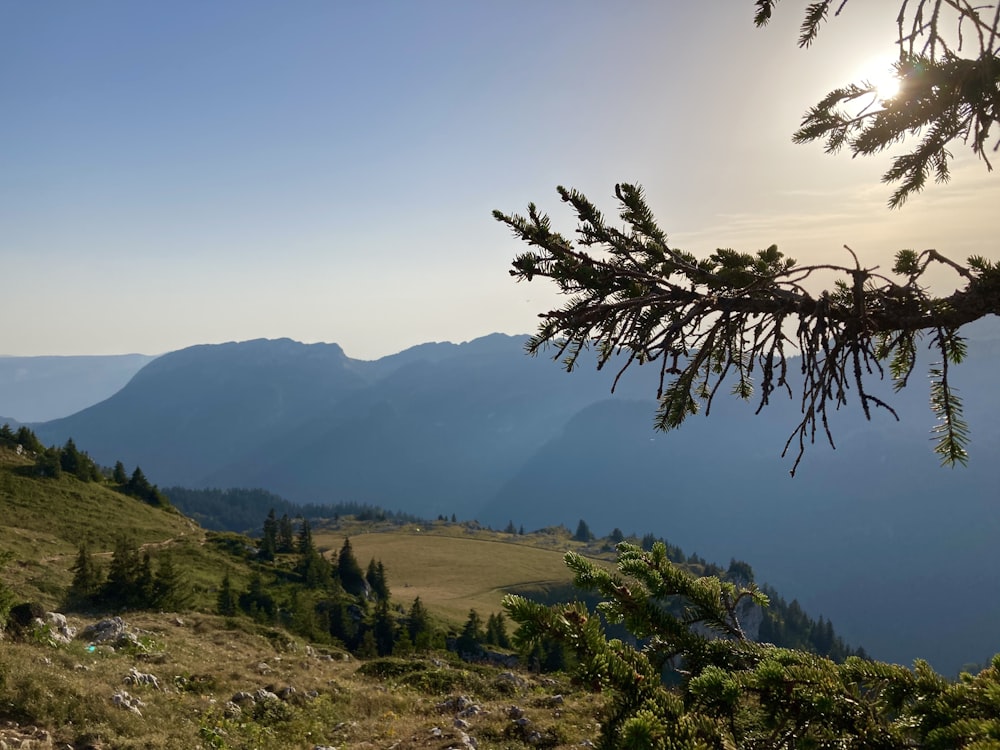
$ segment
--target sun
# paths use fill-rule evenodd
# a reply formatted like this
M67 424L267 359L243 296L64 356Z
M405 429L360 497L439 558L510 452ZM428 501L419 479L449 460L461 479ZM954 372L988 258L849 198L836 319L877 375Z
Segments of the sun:
M888 72L878 77L872 77L871 82L875 88L876 95L880 101L886 101L891 100L899 93L901 82L895 69L890 69Z
M894 98L899 92L901 83L895 66L896 58L883 56L868 61L864 66L860 68L858 78L871 86L877 99L881 101L888 101Z

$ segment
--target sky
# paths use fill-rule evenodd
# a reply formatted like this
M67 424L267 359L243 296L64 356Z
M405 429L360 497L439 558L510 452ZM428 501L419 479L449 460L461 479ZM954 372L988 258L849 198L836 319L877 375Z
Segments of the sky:
M576 224L554 191L557 184L581 190L612 216L615 182L640 183L673 245L702 256L721 246L750 252L772 244L799 261L847 264L846 243L869 265L889 266L895 250L934 248L959 260L975 253L996 258L994 222L1000 181L973 158L959 158L950 185L931 187L895 212L885 208L891 189L878 181L890 159L825 155L821 144L794 145L790 138L807 107L836 86L883 71L893 52L895 3L850 3L807 51L795 45L802 3L781 3L770 26L755 30L751 0L632 0L627 3L557 0L377 2L224 0L172 2L0 0L0 290L5 300L0 355L158 354L196 344L287 337L306 342L337 342L353 358L372 359L427 341L464 341L493 332L531 333L539 313L562 304L544 282L515 284L507 269L521 247L490 211L521 212L533 201L568 235Z

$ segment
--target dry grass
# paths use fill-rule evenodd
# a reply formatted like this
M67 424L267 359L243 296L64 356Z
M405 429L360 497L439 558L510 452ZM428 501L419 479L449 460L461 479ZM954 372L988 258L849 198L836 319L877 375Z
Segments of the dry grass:
M588 552L584 545L550 535L532 534L524 537L487 531L469 532L460 526L435 524L430 526L409 526L373 532L361 526L314 530L313 537L318 546L336 554L348 534L356 557L363 567L373 558L382 561L386 568L394 597L399 603L409 604L417 595L436 617L453 624L462 624L473 607L483 615L502 611L501 601L506 592L542 592L570 587L571 575L563 560L567 548ZM543 547L538 543L551 540L551 547Z
M140 635L143 649L89 649L83 640L61 647L41 642L5 642L0 657L0 719L17 722L21 729L0 729L0 739L26 738L24 727L32 725L48 731L50 743L37 746L85 748L311 748L322 745L344 748L444 748L460 740L460 730L475 738L481 747L576 747L597 734L594 716L600 707L593 696L573 692L565 681L455 662L446 653L415 659L377 660L366 664L337 654L322 654L283 632L207 615L136 614L126 620ZM296 690L289 700L244 707L240 716L227 715L226 702L238 691L254 692L262 687L275 692L290 686ZM114 705L111 697L123 689L144 701L140 716ZM124 680L131 667L156 676L161 687L125 685ZM470 726L462 730L455 728L462 697L479 708L463 716ZM530 723L522 728L513 720L521 711Z
M276 750L290 748L445 748L459 745L462 730L476 739L480 748L574 747L597 735L598 698L573 691L563 677L557 681L525 673L509 676L494 668L465 664L444 651L413 658L363 663L328 648L326 653L279 629L213 615L215 589L228 570L237 589L250 577L251 565L181 515L152 508L103 487L69 478L42 481L26 475L24 459L0 454L0 553L11 553L0 575L19 602L34 601L53 609L65 598L78 545L84 539L105 566L116 537L124 532L156 553L167 547L194 590L193 607L203 613L164 614L128 613L123 617L139 635L142 647L88 649L85 640L57 646L43 633L0 641L0 738L8 747L94 749L196 748ZM386 564L394 601L406 606L419 594L434 617L459 625L473 606L485 613L500 610L500 597L509 589L565 584L569 579L561 557L569 542L565 534L533 535L529 545L502 533L469 532L457 525L440 524L428 530L396 529L391 533L374 533L372 525L344 523L337 528L315 531L314 540L336 551L348 532L362 566L373 556ZM225 705L238 691L296 689L290 700L246 705L237 716ZM124 689L143 701L140 715L114 705L112 697ZM123 684L131 668L157 676L160 688ZM470 726L457 729L455 699L462 695L481 709L462 718ZM512 704L531 722L522 728L512 719ZM70 623L80 628L91 621L77 615Z

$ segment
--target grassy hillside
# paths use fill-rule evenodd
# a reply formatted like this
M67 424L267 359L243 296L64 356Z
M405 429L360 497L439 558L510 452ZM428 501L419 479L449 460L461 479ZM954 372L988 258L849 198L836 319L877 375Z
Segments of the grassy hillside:
M357 659L311 618L338 595L331 589L309 588L299 553L283 553L266 562L256 553L256 542L238 534L208 532L169 506L155 506L126 495L107 480L83 481L67 473L57 478L39 478L32 460L0 447L0 616L8 603L36 602L43 610L59 610L67 599L80 544L86 541L99 567L108 571L117 541L125 535L157 565L169 556L191 593L182 612L107 611L107 598L66 610L69 625L79 630L115 613L124 619L129 639L107 646L90 635L59 643L54 626L8 623L0 656L0 742L9 746L91 748L277 748L356 747L431 748L462 747L472 735L482 748L577 747L596 737L603 698L577 691L564 675L538 675L463 662L443 648L443 630L460 631L471 608L485 616L501 610L501 597L510 591L560 600L570 596L570 576L562 557L569 548L609 566L613 556L607 540L579 543L562 526L522 535L481 529L474 523L404 524L398 521L363 522L349 516L313 526L312 541L318 549L333 558L347 537L362 568L373 558L384 565L391 591L391 614L398 634L407 626L403 611L419 596L437 630L429 649L392 657ZM240 607L230 616L217 615L223 577L241 597L257 579L278 608L267 612ZM379 605L357 599L354 608L370 627ZM154 676L158 684L126 684L136 673ZM124 691L143 702L133 710L120 706ZM291 687L283 699L269 696Z
M105 568L117 538L125 533L155 558L167 549L193 589L192 609L177 613L120 612L131 639L110 645L92 642L90 636L59 643L51 626L17 629L9 622L0 654L0 746L95 748L313 748L319 746L362 748L438 748L461 745L471 735L484 747L573 747L595 736L599 698L575 691L564 677L535 675L464 663L443 650L404 658L354 659L333 643L312 644L274 624L213 614L221 577L228 572L239 590L259 566L244 554L248 539L208 533L175 511L150 506L103 485L69 476L46 480L31 476L32 461L0 448L0 558L7 561L0 572L0 588L12 593L14 603L31 601L53 610L65 599L80 542L85 540ZM360 552L379 557L387 563L397 602L410 599L403 581L407 549L442 549L416 531L383 534L355 524ZM493 577L497 586L517 583L518 570L541 580L561 565L557 553L509 545L521 561L506 568L509 577ZM443 583L435 591L426 577L420 581L430 599L453 606L435 617L463 619L472 605L497 610L496 600L475 598L479 591L462 589L449 596ZM433 538L467 559L486 559L473 540L442 536ZM69 611L68 624L79 631L113 612ZM126 683L133 670L156 678L158 685ZM132 710L118 705L124 693L143 702ZM342 529L320 532L339 547ZM285 696L246 698L262 690ZM442 559L440 570L461 568ZM247 694L234 707L229 700L240 693ZM494 548L497 543L487 539L479 547Z

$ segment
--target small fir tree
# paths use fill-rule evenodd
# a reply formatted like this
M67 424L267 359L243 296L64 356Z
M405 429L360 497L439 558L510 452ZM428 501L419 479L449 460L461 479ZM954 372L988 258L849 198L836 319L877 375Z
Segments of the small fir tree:
M223 578L217 595L216 604L217 614L227 617L235 616L237 611L238 603L237 595L233 589L229 572L227 571Z

